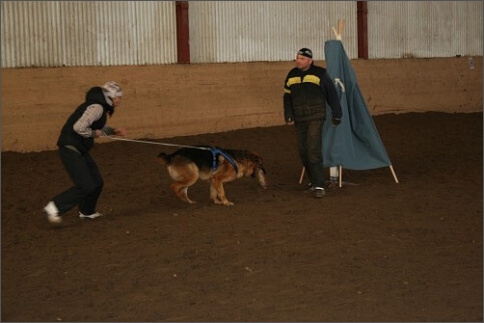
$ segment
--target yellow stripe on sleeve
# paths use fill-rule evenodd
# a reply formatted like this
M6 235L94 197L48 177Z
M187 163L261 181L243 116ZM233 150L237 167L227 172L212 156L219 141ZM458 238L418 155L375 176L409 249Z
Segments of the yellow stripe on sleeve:
M314 75L306 75L303 80L303 82L313 83L319 86L321 81L320 78Z
M289 89L289 87L295 84L297 84L301 83L301 78L299 77L292 77L291 79L290 77L286 83L286 85Z

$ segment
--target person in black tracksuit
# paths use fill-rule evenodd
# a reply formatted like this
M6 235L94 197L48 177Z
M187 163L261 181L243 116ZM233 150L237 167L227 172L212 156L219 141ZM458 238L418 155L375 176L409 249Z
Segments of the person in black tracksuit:
M94 143L94 138L104 135L126 135L126 130L122 128L116 129L106 126L107 118L113 114L115 109L121 102L122 92L120 86L115 82L108 82L101 87L93 87L87 92L85 100L68 118L61 131L57 142L60 158L74 185L70 188L56 196L44 207L48 220L52 223L61 223L61 215L78 206L79 215L81 219L88 218L93 219L103 215L96 211L96 205L104 184L103 179L95 162L89 153Z
M283 99L285 120L287 124L295 123L299 154L310 181L308 192L314 192L316 197L325 197L325 185L322 149L322 134L323 124L326 119L326 102L330 105L332 112L332 122L335 127L341 123L342 111L336 89L325 68L314 65L312 51L307 48L301 48L296 55L296 66L288 73L284 83L284 94Z

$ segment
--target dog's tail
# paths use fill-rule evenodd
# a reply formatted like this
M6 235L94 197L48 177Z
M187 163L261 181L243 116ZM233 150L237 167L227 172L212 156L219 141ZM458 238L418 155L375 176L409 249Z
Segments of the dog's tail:
M163 152L161 152L157 157L157 161L160 165L165 166L166 166L169 161L170 157L169 155Z

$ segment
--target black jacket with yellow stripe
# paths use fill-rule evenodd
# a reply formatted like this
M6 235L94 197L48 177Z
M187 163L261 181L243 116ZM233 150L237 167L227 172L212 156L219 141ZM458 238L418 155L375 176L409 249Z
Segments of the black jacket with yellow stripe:
M284 87L284 115L286 122L291 121L302 122L320 119L326 119L326 102L330 105L332 112L332 117L338 118L342 118L342 113L337 92L333 83L325 68L320 67L313 64L308 70L304 71L296 67L289 72L285 80Z

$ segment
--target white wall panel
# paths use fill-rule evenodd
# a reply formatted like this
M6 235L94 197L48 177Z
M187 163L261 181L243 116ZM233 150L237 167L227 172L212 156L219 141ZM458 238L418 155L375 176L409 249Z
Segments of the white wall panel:
M176 21L175 2L170 1L1 1L2 53L2 67L21 67L94 66L164 64L177 62L176 43Z
M479 1L368 1L368 36L369 58L446 57L477 55L482 56L483 20L482 21L483 3Z
M171 64L177 63L176 14L175 1L1 1L1 63L3 68L18 67L96 66L127 65ZM331 27L337 25L338 19L345 19L346 25L343 35L343 42L349 58L358 58L356 1L189 1L190 58L192 63L250 62L255 61L292 61L298 48L307 47L312 48L316 60L324 60L324 42L334 38ZM482 56L483 46L483 1L368 1L368 40L369 58L439 57L468 56Z
M293 60L298 49L302 47L308 47L312 49L316 60L324 59L324 42L334 38L331 27L337 25L338 19L346 20L346 27L342 37L349 58L357 56L356 11L356 1L194 1L189 3L190 39L191 61L195 63L216 62L286 61Z

